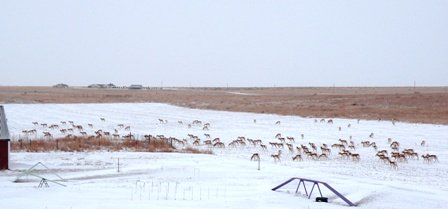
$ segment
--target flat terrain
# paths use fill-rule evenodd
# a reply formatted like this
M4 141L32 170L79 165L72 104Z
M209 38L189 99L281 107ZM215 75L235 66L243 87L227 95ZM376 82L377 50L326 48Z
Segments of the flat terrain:
M75 103L150 102L167 103L192 108L247 112L262 113L272 113L284 115L295 115L309 117L348 118L395 120L422 123L448 124L448 87L345 87L327 88L323 87L295 88L173 88L142 90L110 89L68 88L64 89L48 87L8 87L2 86L0 90L0 103Z
M180 139L185 143L174 142L173 146L180 150L191 147L201 150L211 150L214 154L196 154L135 152L135 148L119 151L104 149L86 152L26 152L15 150L11 153L10 170L0 172L0 209L90 209L119 208L134 209L149 208L166 209L183 208L206 209L212 208L225 209L255 208L260 209L288 209L293 208L308 209L446 209L448 204L448 126L444 125L404 123L398 122L394 125L389 121L360 120L335 118L333 123L315 121L315 118L305 118L293 116L201 110L156 103L111 103L107 104L6 104L5 108L12 140L16 142L20 139L26 144L36 143L36 139L42 139L44 132L50 132L55 138L44 138L49 140L68 135L59 130L73 127L68 121L83 126L87 135L93 135L99 130L125 135L131 131L140 140L145 134L158 135ZM297 192L298 180L274 192L273 188L292 177L297 177L325 181L358 207L350 207L325 186L320 185L323 197L328 197L329 203L318 203L313 200L320 195L315 186L310 200L305 195L311 193L312 183L306 183L307 193L302 184ZM399 143L399 150L411 149L419 155L434 154L438 160L426 160L422 157L394 158L388 137ZM339 154L342 150L332 145L342 143L340 139L347 140L353 147L343 151L352 153L350 157ZM304 147L321 156L324 143L332 150L325 157L315 157L305 152ZM379 159L376 153L383 149L398 167ZM65 187L49 181L49 188L37 188L42 178L60 181ZM24 176L23 172L39 162L43 163L47 168L41 165L34 167L33 176ZM207 145L206 141L217 138L224 146ZM274 135L278 134L295 138L284 143ZM249 160L253 153L258 153L260 158L260 171L257 162ZM60 128L32 124L33 121L50 124L58 124ZM377 149L361 144L366 140L376 145ZM24 134L21 130L35 129L36 133ZM69 134L80 136L82 131L76 129ZM292 156L302 155L302 160L293 161ZM129 125L131 130L120 128L119 124ZM249 139L259 139L262 143L252 143ZM85 141L78 141L78 146L86 146ZM277 160L270 156L281 152ZM206 122L210 124L209 129L202 129ZM270 145L271 143L282 144L287 146ZM203 124L194 124L197 119ZM290 151L288 144L295 148ZM311 143L317 145L314 150ZM118 173L118 157L120 167ZM167 120L161 123L159 119Z

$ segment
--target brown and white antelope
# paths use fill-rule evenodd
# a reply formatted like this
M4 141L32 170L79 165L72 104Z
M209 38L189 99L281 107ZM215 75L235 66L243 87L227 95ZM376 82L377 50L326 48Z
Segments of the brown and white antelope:
M258 153L255 153L251 156L251 160L254 161L259 161L260 159L260 157Z
M271 156L274 160L275 161L280 161L281 153L281 149L280 151L279 149L277 154L272 154Z
M433 161L435 162L439 162L439 161L436 155L432 154L425 154L427 155L422 155L422 157L424 160L424 162L428 162L428 163Z
M299 154L298 154L293 157L292 158L293 161L302 161L303 160L301 155Z

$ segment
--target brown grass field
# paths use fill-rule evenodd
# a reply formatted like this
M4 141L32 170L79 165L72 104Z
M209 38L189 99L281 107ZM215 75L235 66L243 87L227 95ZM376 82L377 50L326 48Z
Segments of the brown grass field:
M166 88L162 89L158 88L141 90L115 89L91 89L79 87L64 88L40 87L20 87L0 86L0 103L119 103L152 102L165 103L192 108L261 113L272 113L284 115L295 115L307 117L330 118L347 118L395 120L410 122L442 124L448 124L448 87L335 87L302 87L280 88Z
M213 152L209 150L201 150L191 147L187 147L180 149L178 149L170 144L169 140L153 139L149 140L131 139L117 139L109 137L93 137L74 136L70 137L63 137L55 139L42 138L36 139L27 139L11 140L11 150L14 152L22 151L29 152L46 152L53 151L76 152L92 151L97 150L120 151L149 152L175 152L200 154L213 154Z

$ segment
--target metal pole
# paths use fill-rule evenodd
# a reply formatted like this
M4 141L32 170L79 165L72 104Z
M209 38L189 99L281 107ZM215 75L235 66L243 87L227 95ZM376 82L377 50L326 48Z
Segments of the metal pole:
M117 172L120 172L120 162L118 157L118 168Z

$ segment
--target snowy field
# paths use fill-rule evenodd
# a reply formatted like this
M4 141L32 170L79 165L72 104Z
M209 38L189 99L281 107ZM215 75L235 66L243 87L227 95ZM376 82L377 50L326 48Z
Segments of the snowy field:
M333 119L333 123L320 122L321 118L305 118L301 117L188 109L164 104L6 104L5 108L10 132L13 139L42 137L44 131L50 132L54 137L63 136L59 129L72 127L67 121L83 126L86 133L92 135L98 129L121 135L131 132L137 136L148 134L185 139L189 146L212 150L215 155L167 153L108 152L104 151L80 153L52 152L48 153L11 153L11 171L0 171L0 209L29 208L40 209L129 208L328 208L348 208L347 204L328 190L321 187L323 195L329 198L329 203L319 203L314 201L319 192L315 190L310 200L305 197L303 187L295 194L298 181L288 185L275 192L271 189L292 177L299 177L327 182L360 208L448 208L448 126L406 123L386 121L376 121L341 119ZM339 139L354 141L355 149L350 152L360 154L360 160L356 161L338 156L339 149L332 148L328 159L315 160L304 156L302 161L291 160L299 151L290 152L287 148L274 148L268 142L280 142L275 136L279 133L285 137L294 137L295 142L286 141L295 147L313 142L318 146L340 143ZM362 147L361 141L375 142L380 150L392 151L387 138L400 143L399 150L412 149L419 154L419 159L410 158L405 161L398 161L395 169L379 159L373 147ZM22 172L40 161L50 169L38 165L34 174L53 180L64 178L63 186L50 182L48 188L38 188L40 179L32 176L20 177L21 183L14 183ZM217 148L202 144L195 147L188 135L196 135L203 141L207 139L204 134L209 134L212 139L219 138L227 147ZM239 137L250 139L259 139L268 147L264 150L258 145L228 146ZM438 161L425 162L420 156L427 153L438 155ZM261 169L257 170L258 162L249 160L253 153L260 153ZM193 124L194 119L210 124L208 131L203 129L203 125ZM280 161L274 161L271 155L276 153L282 149ZM58 130L39 125L43 123L60 125ZM21 131L35 129L38 134L25 134ZM118 123L130 127L129 131L119 128ZM120 172L117 171L118 158L120 158ZM308 193L311 185L307 185ZM60 121L66 121L65 126Z

